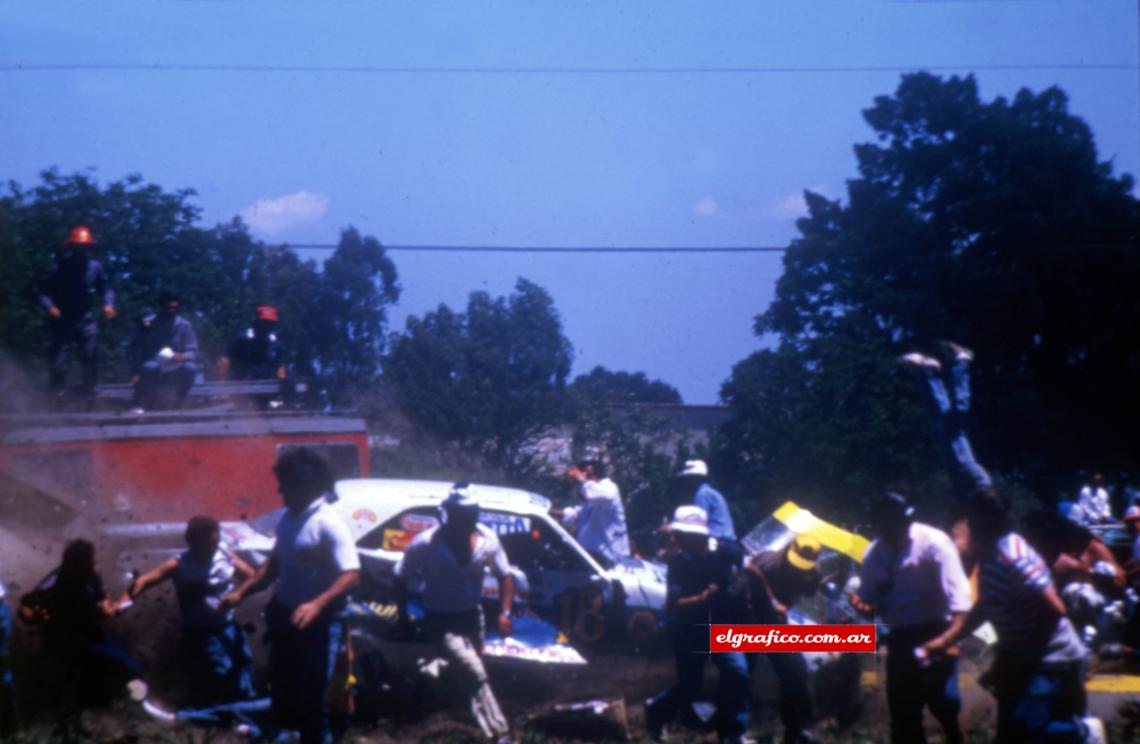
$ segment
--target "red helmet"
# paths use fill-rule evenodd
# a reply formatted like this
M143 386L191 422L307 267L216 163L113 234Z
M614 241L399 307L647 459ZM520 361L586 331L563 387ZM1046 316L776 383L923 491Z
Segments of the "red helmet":
M95 241L89 227L82 225L72 228L68 237L64 242L65 245L94 245Z

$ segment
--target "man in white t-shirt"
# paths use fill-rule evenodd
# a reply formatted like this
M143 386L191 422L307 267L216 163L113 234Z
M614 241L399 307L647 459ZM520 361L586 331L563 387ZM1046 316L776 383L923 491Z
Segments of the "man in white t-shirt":
M620 557L629 557L630 550L624 509L619 488L610 478L606 477L604 465L599 460L586 460L567 470L566 474L580 483L581 505L567 508L561 511L561 519L566 526L575 531L578 542L591 553L601 557L609 564L616 563Z
M881 534L868 548L863 559L858 595L849 596L856 609L873 613L887 627L887 694L891 723L891 739L893 743L925 741L922 722L923 708L927 706L943 728L948 744L963 741L958 719L961 703L957 680L957 649L926 660L918 650L923 644L943 634L958 631L973 605L971 589L954 543L946 532L913 520L913 512L904 495L890 490L876 500L872 520Z
M509 741L509 726L490 687L481 656L484 632L484 619L481 605L484 577L488 571L498 580L500 612L497 619L498 632L505 639L512 631L511 612L515 588L507 556L494 532L478 523L479 505L472 486L457 482L442 505L441 525L417 534L397 566L399 618L402 625L408 624L407 593L410 584L419 586L424 612L424 632L428 639L436 643L452 668L457 670L473 715L486 736L501 741Z
M265 613L270 644L269 674L274 724L281 729L299 730L303 744L324 744L332 741L326 699L334 661L343 651L344 629L340 613L345 604L345 597L360 581L360 560L347 525L323 496L332 490L333 478L326 462L311 450L301 448L282 454L274 468L285 510L277 526L275 548L253 577L222 599L222 607L229 607L276 582L276 591Z

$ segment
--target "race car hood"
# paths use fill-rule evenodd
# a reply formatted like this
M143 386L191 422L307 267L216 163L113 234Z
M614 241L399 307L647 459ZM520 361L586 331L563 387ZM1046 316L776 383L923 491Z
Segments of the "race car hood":
M609 579L620 582L626 597L626 602L629 607L642 608L663 612L665 605L666 583L666 568L663 564L638 558L623 558L606 572Z

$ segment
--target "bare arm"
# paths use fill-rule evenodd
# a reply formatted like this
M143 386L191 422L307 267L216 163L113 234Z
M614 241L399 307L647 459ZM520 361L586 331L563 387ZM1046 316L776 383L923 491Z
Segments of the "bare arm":
M153 586L172 578L178 567L178 560L171 558L136 579L129 585L124 599L135 600Z
M245 581L252 577L256 573L254 568L247 563L240 555L233 551L227 550L227 554L233 562L235 572L239 575L241 580Z
M746 565L746 570L761 583L767 595L769 602L774 610L781 616L785 616L789 609L782 603L776 597L764 572L755 561L751 561Z
M511 614L515 592L515 583L514 576L509 573L499 577L499 588L501 603L501 611L498 620L498 625L501 636L505 638L511 634L512 628Z
M342 572L327 589L315 598L298 606L292 616L292 622L295 627L303 630L316 621L331 603L348 593L360 583L360 573L359 568Z
M278 566L276 556L271 554L267 560L242 584L222 598L221 605L223 609L237 605L248 595L262 591L276 580L278 573Z

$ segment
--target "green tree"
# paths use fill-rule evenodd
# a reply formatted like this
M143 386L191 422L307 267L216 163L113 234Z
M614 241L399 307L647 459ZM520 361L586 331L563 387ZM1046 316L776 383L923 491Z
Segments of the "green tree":
M806 193L809 215L797 222L801 235L788 247L775 301L756 321L757 335L778 338L776 350L759 352L737 366L721 393L738 413L720 448L738 470L817 484L838 500L852 487L902 477L916 477L933 466L912 382L889 373L892 357L917 345L930 348L938 338L953 338L976 349L974 440L982 460L999 469L1031 476L1038 489L1052 490L1081 465L1136 468L1129 432L1140 411L1140 397L1131 381L1140 369L1140 311L1129 297L1140 272L1140 215L1130 176L1114 176L1111 163L1099 161L1088 125L1068 111L1067 97L1057 88L982 102L973 77L944 79L923 73L904 76L894 95L879 97L864 114L877 139L855 147L860 177L849 181L846 203Z
M484 452L495 464L517 471L524 467L524 445L544 428L562 420L565 408L565 384L572 358L572 346L562 333L561 320L547 291L535 284L520 278L509 298L493 298L483 292L471 293L465 313L457 313L444 305L420 318L409 317L404 333L393 337L384 364L384 379L411 420L445 439L459 442Z
M587 374L580 375L574 379L569 388L571 395L596 403L633 403L678 404L683 403L680 394L673 386L659 380L649 380L643 371L634 373L608 370L601 366L597 366Z

